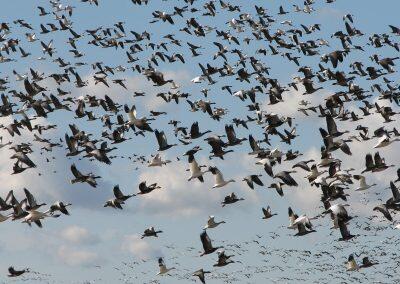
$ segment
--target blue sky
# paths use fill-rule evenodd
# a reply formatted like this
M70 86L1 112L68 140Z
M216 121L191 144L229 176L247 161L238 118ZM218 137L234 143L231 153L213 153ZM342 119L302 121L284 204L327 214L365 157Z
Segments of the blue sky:
M322 211L318 188L311 188L303 179L306 173L300 171L295 176L301 186L286 190L283 199L270 189L259 188L252 192L240 179L249 174L262 173L264 184L269 185L272 181L247 153L251 150L247 142L234 148L235 152L227 154L225 160L206 160L210 148L201 138L186 146L174 147L161 155L174 162L162 168L151 169L124 158L116 158L110 166L76 158L66 159L64 145L40 156L39 144L35 144L33 157L38 167L10 177L12 169L11 152L5 148L0 150L4 162L0 168L3 183L0 187L3 196L12 188L20 199L26 186L39 200L49 203L59 199L73 204L70 208L71 215L45 221L42 229L15 222L4 222L0 244L0 268L0 281L18 283L18 279L6 279L7 266L28 267L41 274L31 274L21 279L52 283L148 283L154 279L163 283L188 283L190 273L202 267L213 271L210 283L220 283L224 277L238 278L241 283L261 283L278 280L282 273L274 264L284 269L290 277L319 282L328 277L350 281L354 275L345 272L344 263L350 253L367 252L370 258L383 263L396 255L394 242L397 232L380 217L373 219L372 228L384 228L376 234L364 230L374 206L391 195L384 190L396 169L368 176L368 180L379 184L368 193L351 193L350 212L358 218L350 227L351 232L360 235L356 240L346 243L336 242L340 235L339 230L330 230L331 223L328 217L314 221L317 233L301 238L293 238L294 232L288 229L287 207L291 206L297 213L315 216ZM202 112L191 113L185 101L167 104L155 95L168 87L153 87L142 75L128 71L112 78L127 78L128 91L116 85L108 88L91 83L87 88L77 89L71 84L61 86L75 97L87 94L103 97L107 93L115 102L137 105L138 116L148 116L150 110L167 111L169 116L160 116L151 124L154 129L165 129L170 143L177 143L172 127L166 123L171 119L181 120L186 127L199 120L200 130L211 130L217 134L224 134L224 126L235 117L254 116L245 108L250 101L243 102L220 89L226 83L236 90L250 88L252 84L240 83L232 78L221 80L216 85L194 84L189 81L200 74L198 62L212 62L212 66L223 65L221 59L210 59L217 50L212 41L220 41L212 31L205 39L192 37L178 31L186 21L175 16L176 24L148 23L154 10L171 12L174 6L183 6L183 1L150 1L149 6L135 6L129 1L100 1L99 7L74 1L61 2L76 6L72 17L73 29L79 33L101 26L108 27L121 20L126 30L149 31L153 42L165 41L161 36L171 33L182 41L182 48L169 47L168 55L178 51L184 54L187 63L160 64L159 69L179 84L182 92L188 92L192 101L202 98L201 89L210 88L209 99L230 111L221 122L214 121ZM264 6L277 22L272 29L286 28L278 23L290 18L295 26L321 23L321 31L303 38L326 38L332 46L321 48L321 54L340 48L340 42L330 37L336 30L344 29L343 14L354 14L355 26L366 35L360 39L353 39L354 44L362 44L367 52L352 51L339 68L350 72L349 63L358 60L373 65L368 56L375 52L382 56L397 56L396 51L387 47L377 50L365 45L368 36L374 33L390 32L389 24L398 26L397 15L400 5L398 1L338 1L329 5L318 1L312 14L294 13L292 3L302 5L301 1L282 2L285 9L292 12L285 16L276 15L280 2L272 1L234 1L246 12L254 13L254 5ZM93 76L91 63L101 61L106 65L127 67L125 50L95 48L86 44L91 38L87 34L77 42L78 50L86 55L76 61L68 51L71 47L65 44L69 33L63 31L40 36L39 23L55 22L52 16L38 17L37 4L51 10L47 1L36 2L17 0L2 6L2 21L11 23L16 19L23 19L35 28L38 38L46 43L53 39L58 56L72 62L83 61L89 64L78 69L83 79ZM301 94L291 91L285 95L285 102L272 106L267 105L267 96L259 94L258 100L265 110L295 117L298 136L292 148L279 142L276 137L272 138L272 148L300 150L307 157L318 160L321 141L318 127L325 127L325 120L315 117L305 117L296 111ZM13 80L12 69L23 75L31 68L48 74L61 71L51 60L41 61L35 59L42 54L39 41L29 44L25 39L25 29L12 24L12 37L20 38L22 47L33 54L25 59L10 55L18 61L0 64L0 77L10 76L10 88L23 89L23 84ZM200 163L217 166L227 178L234 178L236 182L221 189L210 191L214 178L207 173L204 185L196 181L188 182L188 164L182 154L195 145L201 145L203 149L197 157ZM228 223L208 232L216 245L221 244L241 262L216 270L211 267L217 259L216 253L200 258L201 245L199 236L209 214ZM99 138L103 129L100 121L88 122L84 119L76 120L73 113L58 110L40 123L58 124L57 130L46 132L44 137L55 140L69 132L68 123L74 123ZM141 180L157 182L164 188L147 196L130 198L122 211L103 207L104 202L112 196L112 187L118 183L124 193L136 193ZM148 158L158 150L154 135L136 136L131 132L127 135L133 139L121 144L113 154L126 157L142 153ZM277 78L282 85L288 84L297 73L298 66L278 56L267 55L263 59L273 78ZM71 174L69 168L74 161L82 172L92 171L102 176L98 188L94 189L84 184L70 185ZM345 167L355 167L358 171L363 167L365 153L370 152L375 141L352 145L353 155L350 160L339 152L334 155L345 160ZM215 18L201 17L201 23L224 31L228 28L226 22L239 15L220 10ZM394 267L388 263L357 273L356 277L390 281L382 274ZM325 89L304 98L315 103L323 102L325 96L342 89L329 84L321 84ZM168 266L176 266L172 276L156 277L158 256L163 256ZM223 197L233 191L246 200L222 209L219 203ZM248 46L231 44L228 48L238 48L250 56L260 47L269 49L265 42L253 42ZM150 225L165 231L156 239L139 240L138 236ZM380 151L389 163L398 164L398 148L395 144ZM261 128L253 124L248 129L235 128L238 137L248 137L249 132L259 139L263 137ZM186 41L202 46L202 57L192 58L186 46ZM329 251L335 258L324 255L318 261L326 266L326 272L312 270L321 251ZM278 215L268 221L262 220L261 208L269 205ZM375 116L360 122L374 129L382 125L382 118ZM301 58L301 64L318 68L318 57ZM54 92L56 86L52 80L46 79L40 83ZM337 122L340 129L354 129L354 124ZM143 66L152 50L138 55ZM146 97L132 98L133 91L146 91ZM357 80L360 86L369 89L369 81ZM20 142L31 135L25 130L23 137L13 139ZM268 254L261 254L260 245L266 245ZM228 246L239 243L245 251ZM12 138L3 130L4 142ZM237 55L229 55L230 63L237 59ZM397 73L389 77L398 83ZM6 124L9 118L1 118L1 123ZM394 121L386 127L398 127ZM290 251L311 251L311 257L303 252ZM238 37L252 35L247 31ZM284 164L275 170L286 169Z

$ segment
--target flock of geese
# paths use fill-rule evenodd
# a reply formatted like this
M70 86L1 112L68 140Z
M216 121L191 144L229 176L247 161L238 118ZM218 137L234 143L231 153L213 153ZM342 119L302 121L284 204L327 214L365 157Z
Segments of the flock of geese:
M357 26L356 16L349 14L343 16L342 28L332 34L323 33L324 27L317 23L308 26L289 19L301 17L310 21L321 6L334 5L334 0L319 1L309 0L297 4L265 7L251 4L246 8L224 0L199 1L195 0L171 1L166 11L152 10L147 30L134 30L122 20L111 26L83 27L74 21L75 11L82 5L91 5L93 9L101 9L103 0L81 0L77 7L65 4L60 0L49 0L46 7L37 7L35 17L40 17L41 23L38 27L17 16L13 22L0 23L0 38L1 148L12 150L10 175L23 175L27 172L51 173L52 152L61 150L71 164L66 182L98 187L99 174L83 169L82 160L107 169L113 167L113 159L127 159L141 171L151 168L173 167L177 163L186 163L188 174L178 174L189 186L213 178L214 182L211 188L204 186L200 190L220 191L235 186L257 191L273 189L282 199L305 186L321 192L321 212L314 217L307 212L296 212L294 202L289 208L279 208L272 203L260 208L260 218L266 221L283 212L288 212L289 224L284 226L290 237L306 238L310 234L318 234L320 226L329 226L324 216L330 216L332 234L338 234L338 241L353 241L369 231L358 234L351 233L363 217L354 215L359 205L351 205L363 193L377 190L374 196L380 196L363 205L368 219L391 228L400 228L393 223L400 208L400 169L389 171L397 168L398 155L385 156L385 149L397 149L400 139L398 120L400 92L396 68L399 46L400 27L389 24L384 32L367 35ZM67 200L55 201L48 209L39 196L24 188L3 190L8 193L0 200L0 222L19 221L42 228L47 220L70 214L74 207ZM200 228L201 256L215 255L215 262L210 267L193 271L187 278L205 283L223 267L235 263L242 266L247 265L230 252L229 246L209 237L210 230L219 230L227 222L210 215L204 228ZM136 190L122 190L116 184L109 200L104 201L104 207L122 210L129 201L147 194L158 195L163 186L154 180L140 180L135 184ZM133 156L112 154L139 137L158 145L150 157L142 153ZM231 177L229 167L242 164L231 160L232 152L248 155L260 172L243 173L239 180ZM365 255L358 261L352 252L342 270L363 271L373 266L385 265L374 255ZM124 58L126 64L117 66L107 65L101 61L89 62L82 49L91 49L92 55L106 49L115 57ZM185 69L185 65L197 69L198 75L182 86L162 69L168 68ZM90 82L110 89L130 93L130 103L122 103L116 95L99 96L91 91ZM285 83L278 79L268 60L279 60L281 65L296 68L297 73ZM375 144L365 155L365 162L355 169L346 166L360 148L371 140ZM229 191L220 202L221 208L247 202L239 192ZM129 80L134 75L152 83L154 92L135 89ZM62 137L55 137L51 132L64 126L51 123L57 115L67 118L72 113ZM308 156L296 149L301 142L311 146L320 145L319 158ZM142 233L141 238L168 238L169 233L151 226ZM296 122L300 119L320 136L319 144L305 136ZM24 67L18 70L12 65L26 60L43 61L49 68ZM168 267L162 255L158 259L159 275L169 275L179 267ZM127 0L138 10L153 4L153 0ZM10 265L8 277L16 277L30 273L29 268L16 270ZM156 99L160 104L148 105L150 115L139 117L138 112L146 112L137 102L148 103ZM63 54L52 35L64 38L69 53ZM285 115L285 105L297 104L296 115ZM169 160L163 157L177 150L184 154ZM37 166L39 158L47 161L49 169L41 169ZM326 254L334 255L336 250L330 243L325 246ZM201 119L192 123L186 121L198 111ZM198 93L184 91L188 84L192 88L201 88ZM22 189L25 198L18 200L14 193ZM160 105L169 107L175 111L167 112L157 109ZM177 121L177 112L184 112L185 121ZM385 175L383 180L375 177L381 172L398 173ZM279 106L283 113L268 111L275 106ZM175 33L164 33L162 28L173 29ZM293 103L293 93L302 100ZM378 123L376 128L370 123L371 117ZM235 244L237 250L246 244ZM248 133L242 138L235 133ZM225 168L215 166L215 160ZM159 122L169 122L161 127ZM243 273L250 279L251 273ZM232 19L223 23L225 17Z

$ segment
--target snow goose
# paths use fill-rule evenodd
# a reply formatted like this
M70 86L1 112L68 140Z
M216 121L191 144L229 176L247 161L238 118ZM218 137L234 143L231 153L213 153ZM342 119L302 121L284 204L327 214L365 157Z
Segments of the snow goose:
M158 166L160 167L167 164L171 162L172 161L168 160L163 161L159 153L157 153L150 162L149 161L148 167L154 167Z
M256 162L257 165L263 165L265 171L269 176L273 177L273 173L272 164L269 158L265 158L263 159L262 159Z
M175 267L167 268L163 259L163 258L159 257L161 258L158 258L159 268L159 273L158 271L157 275L162 275L166 274L170 271L174 269L175 269Z
M389 221L393 221L393 219L388 209L386 204L381 204L379 205L374 207L373 210L373 211L377 211L383 214L385 218L389 220Z
M346 264L346 270L349 271L354 271L359 269L359 267L354 258L353 254L350 254L348 258L348 260Z
M189 168L191 176L188 178L188 181L190 181L197 178L199 181L204 182L203 175L204 174L210 170L201 171L201 167L200 167L195 159L193 154L189 154L188 161L190 165L190 168Z
M383 135L379 140L378 143L373 147L376 148L382 148L388 146L394 142L396 141L400 141L400 138L389 139L391 138L387 135Z
M222 174L218 168L214 167L209 167L209 171L214 175L215 181L215 182L212 188L219 188L224 186L232 182L235 182L234 178L227 181L225 181Z
M312 230L312 225L309 218L305 215L301 215L295 219L292 226L298 229L298 233L295 234L295 236L301 236L314 232L316 231L313 228ZM296 218L296 215L295 216Z
M23 218L25 219L21 222L23 223L27 223L30 226L33 221L38 227L42 228L42 225L40 220L45 218L50 217L56 218L60 216L61 215L52 215L48 212L50 211L42 212L34 210L30 210L26 212L28 212L28 215Z
M353 177L357 180L359 180L359 187L356 188L356 191L361 191L366 190L374 186L376 186L376 184L375 183L370 185L369 186L366 182L366 180L365 176L359 175L353 175Z

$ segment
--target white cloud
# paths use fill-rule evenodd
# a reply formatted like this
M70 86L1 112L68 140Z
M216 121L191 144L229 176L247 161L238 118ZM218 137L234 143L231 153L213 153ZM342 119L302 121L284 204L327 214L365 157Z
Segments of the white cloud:
M125 235L121 245L121 249L130 253L137 258L141 259L146 260L153 258L162 257L163 255L160 248L154 247L147 242L146 240L142 239L140 239L140 236L136 234L131 234L133 235Z
M66 240L72 243L77 244L94 244L98 242L99 242L99 238L96 236L92 234L85 228L75 225L66 228L60 233L61 237Z
M76 249L69 246L61 245L57 251L57 257L64 263L70 266L75 266L88 265L93 264L93 260L94 262L98 257L99 256L95 253L87 250L81 249Z

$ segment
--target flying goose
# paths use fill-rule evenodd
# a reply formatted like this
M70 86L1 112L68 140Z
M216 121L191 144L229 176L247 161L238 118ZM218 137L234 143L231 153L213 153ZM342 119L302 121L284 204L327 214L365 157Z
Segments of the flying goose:
M209 254L210 254L216 251L218 249L223 247L213 247L212 244L211 240L208 235L205 229L200 235L200 239L202 243L203 249L204 250L202 254L199 256L203 256Z
M141 195L150 193L151 192L156 189L161 188L161 187L156 184L158 183L154 183L148 186L146 185L146 181L144 181L139 184L139 192L137 194Z
M377 211L381 212L384 216L384 217L390 221L393 221L393 219L390 213L386 204L382 204L375 206L373 209L373 211Z
M294 215L295 219L292 225L292 227L297 228L298 232L294 235L297 236L302 236L313 232L317 232L312 228L312 225L309 218L305 215L302 215L298 217L296 216L298 215Z
M359 191L361 191L366 190L376 185L375 183L370 185L369 186L366 182L365 176L359 175L353 175L353 179L354 178L357 180L359 180L359 187L358 187L354 190Z
M265 208L262 208L262 210L264 217L263 215L262 219L268 219L274 216L274 215L278 215L276 213L272 214L272 212L270 206L267 206L266 210Z
M136 195L134 194L126 195L125 196L122 192L119 187L119 185L115 185L113 189L113 192L116 199L120 201L125 201L130 198Z
M8 277L16 277L20 276L25 273L30 271L29 270L28 268L21 270L15 270L13 266L10 266L8 269L9 275L8 273Z
M178 145L176 144L168 144L166 136L164 132L165 131L158 132L160 131L156 130L154 132L156 136L159 147L158 151L164 151L172 147Z
M162 275L166 274L170 271L174 269L175 269L175 267L167 268L164 261L162 257L160 257L159 259L158 257L159 269L159 273L158 271L157 275Z
M198 270L194 272L193 272L192 276L194 276L198 277L200 281L204 284L206 283L205 280L205 274L210 273L212 272L208 271L205 271L202 269L200 269Z
M228 184L228 183L235 182L234 178L227 181L225 181L222 174L218 168L209 166L209 170L214 176L215 182L212 188L219 188L224 186Z
M339 241L346 241L351 239L355 236L350 233L348 229L345 221L340 218L337 219L339 230L340 228L341 238L340 237Z
M359 267L354 258L353 254L350 254L348 258L348 260L346 264L346 270L349 271L354 271L359 269Z
M390 136L386 135L383 135L379 140L377 144L373 146L375 147L373 148L382 148L390 145L391 144L396 141L400 141L400 138L397 138L391 139Z
M35 197L25 188L24 187L24 192L26 196L27 203L25 207L25 210L36 210L42 206L46 205L46 203L37 204Z
M189 154L188 157L188 161L190 165L190 168L189 168L191 176L188 178L188 181L190 181L197 178L199 181L204 182L204 178L203 177L204 173L208 172L209 170L202 171L200 167L195 159L193 154Z
M236 193L232 193L229 195L225 196L224 200L225 201L221 202L222 206L223 207L228 204L232 204L237 202L240 201L244 200L244 198L236 198L238 197L234 194Z
M76 167L75 164L72 164L70 169L75 178L70 181L72 185L73 184L78 182L82 183L86 182L87 183L91 186L95 188L97 185L96 179L100 178L100 176L95 176L91 173L90 173L86 175L82 174Z
M278 178L282 180L286 185L291 186L298 186L297 182L291 177L290 173L296 173L296 171L281 171L273 176L274 178Z
M262 181L261 181L259 177L263 175L250 175L243 178L242 182L243 181L245 181L250 188L253 189L254 189L254 183L260 186L262 186L264 185Z
M215 216L209 216L209 218L206 225L205 224L204 229L209 229L214 228L220 225L220 224L224 224L225 222L226 221L215 222L214 217Z
M152 237L150 236L158 237L157 233L161 233L164 232L160 230L158 231L155 230L154 227L150 227L146 229L142 235L141 238L142 239L146 237Z
M233 255L227 255L226 256L225 251L221 250L223 251L218 251L218 262L213 265L215 267L222 267L227 265L231 263L232 263L236 262L230 259Z
M60 211L62 213L66 215L69 215L69 213L66 207L71 205L73 204L69 203L64 204L64 203L60 201L56 201L55 203L50 206L50 214L52 214L56 211Z
M115 209L121 209L121 210L123 209L122 204L124 204L124 201L122 200L120 200L116 198L112 199L107 200L105 204L104 203L104 207L111 207Z
M50 214L49 211L43 212L38 211L34 210L28 210L28 215L25 216L23 221L22 222L22 223L26 223L30 226L33 221L38 227L42 228L41 220L48 217L58 218L61 215Z
M271 183L269 187L267 188L275 188L276 192L282 197L283 195L284 197L283 190L282 186L286 184L285 183L279 182L275 183Z
M163 161L159 153L157 153L150 162L149 161L148 167L154 167L158 166L160 167L167 164L171 162L172 161L168 160Z

